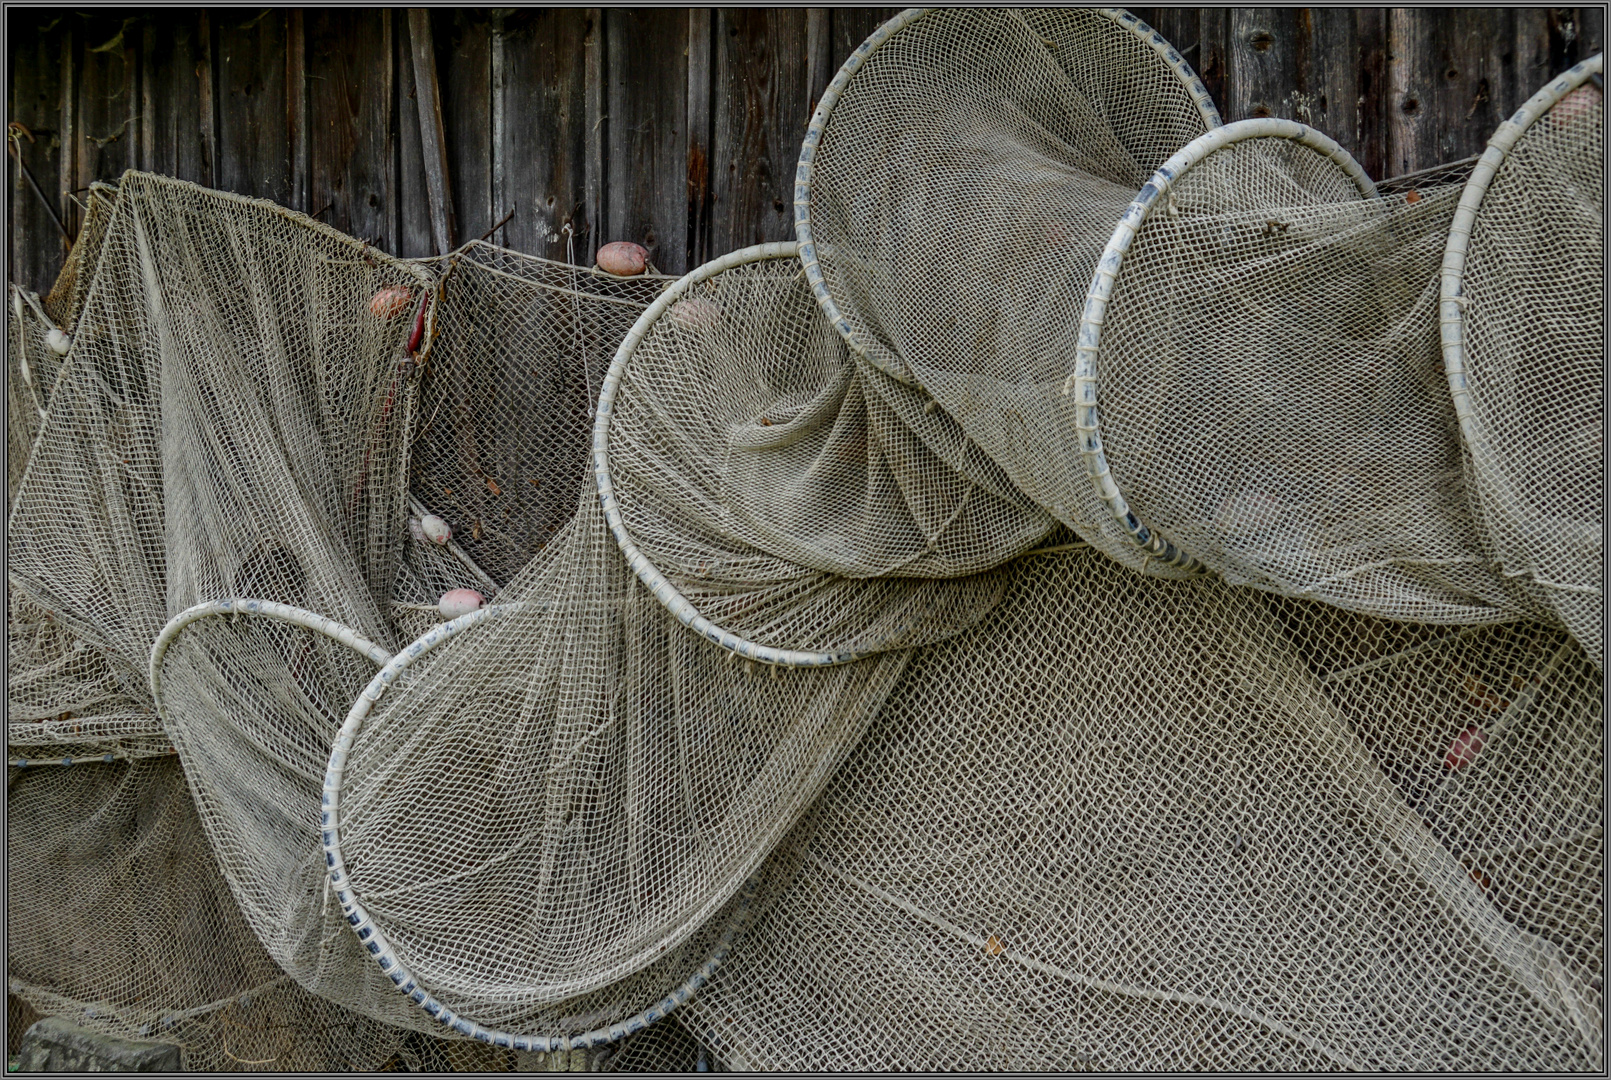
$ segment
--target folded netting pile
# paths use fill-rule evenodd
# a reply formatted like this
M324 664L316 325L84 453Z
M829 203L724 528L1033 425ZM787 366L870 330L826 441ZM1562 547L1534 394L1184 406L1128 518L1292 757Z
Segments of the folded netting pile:
M137 173L123 177L10 522L12 607L55 635L20 661L39 706L9 741L109 762L11 769L11 986L31 1007L182 1045L204 1067L622 1068L1595 1071L1603 1068L1603 688L1598 589L1577 534L1604 514L1583 492L1581 427L1603 409L1581 375L1604 358L1585 326L1603 295L1602 265L1575 247L1599 232L1599 97L1564 97L1494 157L1377 185L1325 135L1284 120L1221 125L1201 84L1163 38L1124 11L907 11L859 47L826 92L801 150L795 241L744 248L683 276L622 279L481 244L406 264L283 209ZM1484 425L1485 394L1537 403L1530 425L1565 449L1520 463ZM1500 298L1553 325L1513 342ZM1464 293L1451 290L1447 251L1467 222ZM464 588L483 595L455 618L437 597ZM1577 493L1569 506L1542 499L1552 477ZM1467 322L1450 363L1451 304Z
M12 602L44 615L60 656L48 664L11 653L8 798L8 928L10 990L41 1012L58 1013L124 1037L165 1039L183 1045L190 1068L373 1068L387 1061L405 1033L315 996L275 949L272 918L256 906L249 866L230 853L230 822L271 835L304 863L317 860L316 776L341 710L375 665L334 642L311 643L276 625L220 625L234 669L219 667L233 694L244 695L243 669L302 724L283 733L310 762L305 780L294 775L295 752L259 744L232 760L219 751L256 718L251 710L157 709L148 672L151 647L170 616L206 599L251 596L320 609L390 644L383 604L400 555L406 514L402 451L411 398L397 365L407 320L377 318L370 297L387 286L425 292L431 278L283 209L132 172L122 179L77 323L7 527Z

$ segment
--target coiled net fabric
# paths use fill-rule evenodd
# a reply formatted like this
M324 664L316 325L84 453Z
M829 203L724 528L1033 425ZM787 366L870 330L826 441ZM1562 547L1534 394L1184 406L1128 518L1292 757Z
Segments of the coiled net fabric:
M398 957L439 1002L482 1027L564 1038L622 1022L698 970L742 908L749 926L704 990L614 1055L621 1068L688 1067L700 1052L733 1068L1596 1069L1603 1067L1603 666L1568 618L1495 565L1437 356L1437 268L1463 175L1366 190L1345 167L1290 138L1245 138L1194 161L1140 226L1115 279L1094 365L1111 480L1180 559L1150 557L1095 483L1069 384L1103 250L1159 166L1219 123L1177 53L1124 12L944 12L903 14L858 50L806 140L801 242L739 251L685 277L622 280L477 244L444 259L404 264L282 209L132 172L122 180L11 519L13 609L51 627L80 666L60 678L12 639L41 706L8 726L13 752L44 742L113 754L112 763L10 769L8 850L13 994L119 1034L181 1041L193 1068L530 1067L532 1058L460 1038L400 993L349 928L329 889L319 795L337 729L381 662L440 619L429 608L446 588L479 588L498 609L396 678L345 755L339 836L349 884ZM236 606L159 635L201 602L249 597L304 609L373 643L372 652ZM454 528L447 547L417 529L428 512Z

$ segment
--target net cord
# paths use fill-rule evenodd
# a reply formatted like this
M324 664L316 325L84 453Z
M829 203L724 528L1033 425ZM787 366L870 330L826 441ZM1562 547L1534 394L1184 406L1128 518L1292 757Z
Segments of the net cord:
M1480 463L1491 461L1493 457L1472 401L1466 367L1463 278L1472 232L1485 194L1506 156L1531 126L1565 96L1604 70L1604 54L1600 53L1570 68L1521 105L1512 116L1500 124L1478 161L1462 193L1451 226L1440 274L1440 339L1446 377L1463 438L1474 460Z
M1124 213L1097 264L1078 331L1074 369L1064 384L1062 394L1074 398L1080 454L1097 493L1126 534L1152 559L1199 574L1208 573L1206 565L1139 520L1113 479L1103 448L1099 423L1097 359L1106 309L1115 288L1124 257L1152 209L1166 198L1180 177L1211 154L1232 145L1255 138L1280 138L1295 141L1325 155L1343 170L1366 198L1376 198L1375 185L1352 156L1330 137L1306 125L1282 118L1256 118L1233 122L1198 137L1159 167Z
M831 323L855 353L906 385L917 384L911 373L892 367L857 341L851 325L830 294L817 257L810 212L810 202L814 157L834 110L854 76L872 56L874 52L900 32L932 12L932 8L908 8L875 30L847 59L824 92L808 126L797 165L794 207L795 230L799 246L798 251L811 291ZM1186 60L1154 29L1123 8L1097 8L1092 11L1127 29L1162 58L1170 70L1186 89L1211 132L1223 123L1208 90Z
M526 602L488 606L433 627L386 662L354 703L334 741L321 794L321 833L330 881L348 925L394 986L437 1022L466 1037L501 1048L537 1052L563 1051L605 1045L642 1031L687 1001L704 986L727 958L747 924L759 885L759 871L739 888L736 908L713 948L699 968L660 1001L626 1019L573 1036L521 1035L483 1026L456 1013L430 993L403 964L354 891L346 871L340 838L340 795L347 759L369 713L391 684L417 660L468 629L526 608Z

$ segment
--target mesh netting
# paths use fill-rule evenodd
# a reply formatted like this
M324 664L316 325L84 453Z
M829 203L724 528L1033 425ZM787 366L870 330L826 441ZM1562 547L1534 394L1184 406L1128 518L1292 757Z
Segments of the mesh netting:
M680 279L619 279L474 243L446 258L406 264L271 205L130 172L64 280L73 334L11 514L10 754L114 759L8 773L9 973L16 1005L183 1046L192 1069L922 1068L1595 1070L1603 1066L1603 666L1571 610L1504 560L1467 427L1467 465L1436 355L1435 272L1470 163L1374 187L1332 143L1276 127L1222 128L1186 64L1143 24L1117 11L904 13L862 46L831 86L801 155L800 240L734 252ZM437 597L464 587L492 602L444 624ZM1568 109L1545 163L1586 153L1575 123ZM1599 262L1547 285L1579 306ZM1471 335L1472 382L1507 348ZM1562 239L1475 243L1472 251L1535 253ZM1117 262L1102 254L1119 220L1134 233ZM1537 170L1488 196L1521 199Z
M11 302L7 314L7 508L11 506L48 404L50 391L77 322L100 251L116 194L115 186L95 182L88 191L84 223L49 294L40 299L14 285L10 286ZM53 342L51 330L58 332Z
M1079 421L1115 513L1151 528L1227 580L1392 618L1465 623L1516 618L1531 606L1482 553L1461 474L1458 437L1439 359L1435 316L1438 266L1461 187L1438 182L1379 197L1332 141L1287 120L1230 124L1188 147L1158 171L1110 243L1082 326L1082 362L1070 388L1089 414Z
M1533 98L1497 133L1467 187L1444 264L1445 360L1464 439L1465 463L1488 553L1504 573L1522 581L1598 660L1604 645L1604 293L1604 105L1602 88L1587 81L1603 69L1603 56L1581 63Z
M969 451L946 459L981 458L1047 513L1138 570L1146 559L1113 522L1090 486L1073 435L1073 410L1061 391L1074 350L1079 309L1111 228L1153 170L1186 142L1219 123L1202 85L1162 39L1123 12L1067 9L1026 11L948 9L910 12L890 22L861 47L825 94L804 144L795 210L804 266L831 318L855 348L926 415L926 426L944 430ZM1178 577L1179 571L1154 561L1147 570ZM967 462L961 469L970 477L987 469Z
M178 1043L188 1070L367 1071L384 1064L407 1033L354 1014L305 992L276 965L252 932L220 874L177 760L171 759L9 771L7 799L7 939L9 990L35 1009L114 1036Z
M1219 1070L1586 1069L1600 1061L1601 679L1575 644L1541 626L1464 631L1387 624L1292 601L1276 607L1222 584L1151 582L1089 550L1019 560L1004 602L975 630L921 652L858 751L767 868L793 882L681 1019L733 1069ZM1451 742L1473 720L1488 728L1488 743L1468 769L1444 766ZM1478 700L1484 684L1514 701Z

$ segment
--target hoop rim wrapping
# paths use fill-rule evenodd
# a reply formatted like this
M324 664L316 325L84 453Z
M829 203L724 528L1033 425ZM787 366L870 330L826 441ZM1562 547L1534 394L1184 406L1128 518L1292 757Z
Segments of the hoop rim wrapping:
M1464 274L1472 233L1483 199L1501 164L1522 136L1561 99L1587 82L1592 76L1603 73L1605 55L1601 53L1584 60L1553 79L1518 108L1514 114L1499 125L1479 159L1462 192L1451 226L1440 273L1440 341L1446 378L1463 439L1469 452L1479 460L1487 460L1487 445L1471 396L1464 342Z
M759 870L738 888L738 906L704 963L661 1001L621 1021L572 1036L521 1035L484 1026L457 1014L425 988L402 962L355 892L347 875L340 837L340 796L347 758L373 705L412 663L468 629L525 608L525 602L488 606L435 626L386 661L352 706L333 743L322 787L320 812L321 836L329 880L349 928L394 986L434 1020L460 1034L494 1046L523 1051L547 1052L604 1045L643 1030L691 998L725 961L747 921L759 886Z

